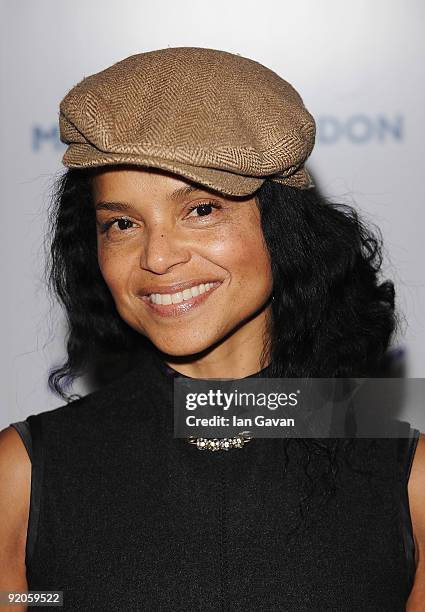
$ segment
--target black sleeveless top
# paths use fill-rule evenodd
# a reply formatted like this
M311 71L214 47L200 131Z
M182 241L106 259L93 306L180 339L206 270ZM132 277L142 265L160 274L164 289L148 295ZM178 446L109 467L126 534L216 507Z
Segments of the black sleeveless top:
M142 610L221 610L312 612L403 612L415 575L414 546L407 491L407 485L419 434L406 423L406 438L377 439L373 451L367 450L369 440L356 440L356 461L370 472L341 463L337 473L337 491L325 504L312 503L307 512L299 501L306 497L305 448L295 440L255 439L242 448L216 452L202 451L173 435L173 377L184 376L167 366L154 352L146 351L131 371L101 389L59 408L27 417L25 421L12 423L22 438L32 462L31 496L26 551L28 590L63 590L63 610L130 611ZM307 520L288 541L287 534L303 514ZM321 459L318 454L311 463L318 471L309 478L320 478ZM267 368L252 376L267 376Z

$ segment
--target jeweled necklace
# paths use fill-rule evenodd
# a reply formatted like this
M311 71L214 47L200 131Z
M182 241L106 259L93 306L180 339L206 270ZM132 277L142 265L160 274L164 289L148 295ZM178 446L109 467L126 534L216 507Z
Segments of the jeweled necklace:
M252 436L249 435L249 432L244 431L231 438L204 438L191 436L185 440L191 444L196 446L199 450L209 450L211 451L228 450L232 448L243 448L246 444L252 440Z

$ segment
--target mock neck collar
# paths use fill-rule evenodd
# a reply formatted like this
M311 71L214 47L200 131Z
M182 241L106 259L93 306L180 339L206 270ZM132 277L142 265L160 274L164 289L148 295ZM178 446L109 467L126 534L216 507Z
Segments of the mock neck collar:
M190 379L194 378L183 374L177 371L171 367L158 355L158 362L160 367L165 374L167 376L171 378L176 377L181 377ZM269 364L267 367L255 373L245 377L242 379L248 378L263 377L267 377L269 371L271 366Z
M181 377L189 379L198 380L183 374L168 365L163 358L159 350L151 343L142 346L136 359L137 363L146 363L146 360L150 360L157 366L159 370L166 378L171 379L178 377ZM271 368L271 363L269 365L257 372L242 378L259 378L263 377L265 378L269 376L269 372Z

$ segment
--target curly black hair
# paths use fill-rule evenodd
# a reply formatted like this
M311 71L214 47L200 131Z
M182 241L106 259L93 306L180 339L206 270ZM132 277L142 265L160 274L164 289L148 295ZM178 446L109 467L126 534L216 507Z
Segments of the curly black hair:
M316 189L303 190L266 180L256 193L264 240L270 255L273 281L273 297L269 332L260 361L264 365L267 354L272 357L269 376L295 378L372 377L381 375L388 347L398 322L394 305L395 295L393 282L379 278L382 261L382 238L378 228L372 231L351 205L332 203L321 196ZM90 367L102 360L101 371L105 371L105 361L112 365L108 379L129 367L143 340L142 336L122 320L100 271L97 259L96 221L91 189L92 170L68 169L59 180L49 212L51 241L47 269L49 286L65 307L68 329L66 363L48 373L49 388L68 402L76 397L65 392L77 376L86 375ZM311 482L311 491L300 503L300 514L304 522L304 507L317 492L323 501L335 492L339 458L355 458L355 439L297 439L286 441L303 445L306 451L305 471ZM309 476L308 471L314 453L327 457L327 468L320 478Z

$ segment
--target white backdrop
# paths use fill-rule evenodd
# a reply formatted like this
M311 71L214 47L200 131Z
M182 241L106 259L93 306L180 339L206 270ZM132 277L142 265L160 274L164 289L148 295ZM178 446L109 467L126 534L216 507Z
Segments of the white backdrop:
M0 46L1 272L2 283L1 316L1 399L0 428L15 420L62 405L63 401L47 389L47 371L65 358L64 318L58 306L49 301L43 279L44 254L43 241L46 224L46 210L54 177L62 170L60 161L64 148L58 140L57 123L59 102L69 89L84 77L132 54L172 46L192 46L216 48L247 56L268 66L294 85L318 123L318 139L309 166L323 192L334 200L354 204L365 217L380 227L385 241L385 273L395 282L398 301L405 323L394 344L405 351L409 378L425 376L425 342L424 309L425 303L423 178L425 107L424 52L425 3L421 0L359 0L353 1L327 0L271 1L253 2L249 0L201 2L163 0L152 4L133 0L75 0L66 3L53 0L0 0ZM75 392L85 390L76 383Z

